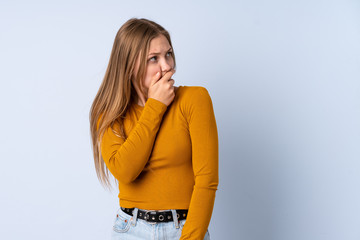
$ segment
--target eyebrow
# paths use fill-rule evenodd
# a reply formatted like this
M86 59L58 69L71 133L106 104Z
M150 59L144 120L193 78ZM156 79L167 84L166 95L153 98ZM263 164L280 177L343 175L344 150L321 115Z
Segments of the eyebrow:
M151 53L148 55L160 55L160 53ZM172 48L171 46L168 50L168 51L172 50Z

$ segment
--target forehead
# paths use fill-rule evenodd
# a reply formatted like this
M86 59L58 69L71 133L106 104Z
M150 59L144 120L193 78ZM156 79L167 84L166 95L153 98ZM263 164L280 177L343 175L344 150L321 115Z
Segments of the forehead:
M167 51L170 47L170 45L167 39L164 35L163 36L162 34L157 37L151 40L150 44L150 48L149 51L151 52Z

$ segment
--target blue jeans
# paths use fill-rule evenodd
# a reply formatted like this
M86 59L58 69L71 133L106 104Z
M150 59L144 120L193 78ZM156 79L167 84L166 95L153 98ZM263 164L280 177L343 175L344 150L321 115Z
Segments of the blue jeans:
M171 209L174 221L164 222L149 222L145 220L137 218L138 208L134 208L133 213L133 217L124 212L120 208L117 210L117 214L114 220L113 231L112 229L111 238L113 240L164 240L162 239L171 240L179 240L181 236L182 229L187 219L185 219L178 221L175 209ZM205 235L204 240L210 240L210 236L208 230Z

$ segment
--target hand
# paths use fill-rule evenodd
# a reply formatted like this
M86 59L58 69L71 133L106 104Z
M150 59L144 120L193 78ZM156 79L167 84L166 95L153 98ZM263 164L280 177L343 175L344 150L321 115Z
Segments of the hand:
M155 75L151 81L148 91L148 98L153 98L169 106L170 104L173 100L175 96L174 86L173 86L175 81L172 79L170 79L175 72L175 70L173 69L164 74L164 76L160 78L160 72L159 72Z

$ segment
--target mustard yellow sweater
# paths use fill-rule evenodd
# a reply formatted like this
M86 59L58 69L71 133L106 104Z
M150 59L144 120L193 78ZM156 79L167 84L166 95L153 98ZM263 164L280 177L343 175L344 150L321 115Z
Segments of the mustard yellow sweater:
M203 239L211 219L219 179L218 172L218 136L216 122L211 98L206 88L199 86L179 86L173 101L169 106L153 98L148 98L144 107L133 103L127 113L124 121L125 133L129 137L125 140L116 136L110 128L105 132L101 144L101 152L104 161L110 171L119 183L119 202L121 207L154 210L177 209L189 209L186 222L183 228L180 240L190 239L197 240ZM119 126L115 124L113 128L119 130Z

